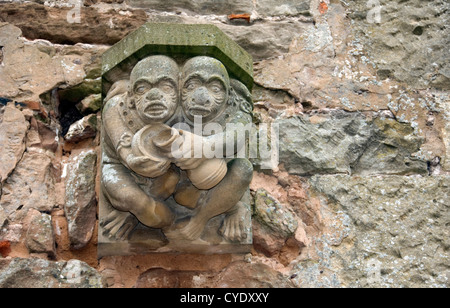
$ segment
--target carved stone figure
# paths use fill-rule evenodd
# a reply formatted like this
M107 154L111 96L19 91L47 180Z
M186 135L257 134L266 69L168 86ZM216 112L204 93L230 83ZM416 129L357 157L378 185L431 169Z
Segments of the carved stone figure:
M235 159L228 163L227 171L221 182L207 191L203 192L205 196L196 200L195 196L202 196L201 192L194 187L189 187L189 182L201 189L188 175L189 181L185 180L181 186L191 193L187 201L180 196L184 191L176 191L175 198L180 204L195 207L194 212L188 224L180 230L181 234L189 239L195 239L199 237L205 226L210 219L223 213L227 214L221 230L222 235L227 239L233 241L240 241L244 235L241 219L243 205L240 201L248 189L253 173L253 167L248 159ZM225 127L225 110L228 109L228 120L240 118L237 113L243 113L235 107L240 103L251 104L251 101L239 101L236 92L232 89L230 79L226 69L220 61L209 57L195 57L187 62L183 67L181 81L181 103L186 122L192 124L196 117L201 118L203 126L214 121ZM196 169L198 164L204 164L204 158L195 158L194 150L188 159L175 160L175 164L183 170ZM208 140L201 143L211 142L212 138L219 138L225 149L230 146L227 142L226 133L206 137ZM215 168L214 164L210 164L208 170L201 175L206 178L209 172L214 174ZM216 165L225 165L224 161L220 159L213 159ZM248 123L251 123L251 114L246 113L245 117ZM232 148L236 148L234 143Z
M113 208L122 213L113 212L109 216L108 223L118 227L128 215L123 213L130 212L143 224L149 227L160 228L169 225L173 222L173 215L170 209L160 200L172 195L179 175L174 171L169 171L170 163L169 159L135 155L132 150L132 141L135 134L145 126L151 123L163 123L174 115L178 102L178 80L179 72L177 64L170 58L163 56L148 57L137 64L131 73L130 82L127 93L117 95L106 102L103 113L103 160L101 185L103 194ZM147 183L152 192L146 192L141 183ZM130 230L122 231L122 235L127 235Z
M136 62L129 73L113 83L106 95L103 112L99 250L99 255L140 253L169 251L214 253L243 252L248 251L251 240L251 225L249 185L253 174L253 166L247 158L235 158L234 154L244 149L246 144L235 137L236 130L227 130L229 123L251 124L252 118L252 102L250 92L244 84L231 76L222 62L210 56L172 57L165 55L151 55ZM205 149L210 150L216 154L212 156ZM222 129L208 129L215 126Z

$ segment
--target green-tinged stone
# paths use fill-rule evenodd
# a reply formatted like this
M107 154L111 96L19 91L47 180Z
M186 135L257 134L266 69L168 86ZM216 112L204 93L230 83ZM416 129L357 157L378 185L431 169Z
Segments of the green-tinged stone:
M151 55L161 54L173 56L190 57L202 55L213 57L221 61L227 68L231 76L240 80L250 89L253 87L253 61L251 56L247 52L215 26L211 25L192 25L170 24L159 24L147 23L126 37L106 51L103 56L102 61L103 80L106 87L116 80L122 73L125 68L125 70L144 58Z
M264 189L260 189L255 193L254 210L254 218L263 225L271 230L274 235L287 238L293 235L297 229L298 223L293 213L285 206L280 203L266 191Z

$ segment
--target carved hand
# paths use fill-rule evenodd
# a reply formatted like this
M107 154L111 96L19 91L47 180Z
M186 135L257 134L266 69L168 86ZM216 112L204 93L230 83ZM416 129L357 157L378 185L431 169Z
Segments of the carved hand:
M175 164L180 168L184 170L191 170L196 168L200 166L206 159L203 155L203 145L205 141L203 137L192 134L183 130L179 130L180 135L184 138L179 138L178 147L177 151L171 153L172 159ZM199 152L202 155L199 158Z
M135 156L131 154L127 157L126 161L129 167L135 172L140 175L147 177L153 178L158 177L166 173L170 165L170 161L163 161L155 160L149 157L140 156L140 157Z
M105 102L109 101L112 98L116 96L127 92L128 90L129 85L129 81L127 80L120 80L113 84L113 85L109 91L105 99Z
M204 158L182 158L177 160L176 160L175 164L180 168L183 170L190 170L198 168L201 164L203 164L206 159Z

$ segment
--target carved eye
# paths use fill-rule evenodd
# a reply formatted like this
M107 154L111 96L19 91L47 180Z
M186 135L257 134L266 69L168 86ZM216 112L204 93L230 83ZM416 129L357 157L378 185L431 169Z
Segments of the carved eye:
M188 80L185 85L184 88L189 91L193 91L194 90L202 84L201 81L196 78L195 78Z
M174 87L171 82L165 81L160 84L160 89L164 92L168 94L172 93L174 91Z
M218 94L224 91L224 87L221 82L217 81L214 81L210 83L209 86L210 91L211 91L216 94Z
M139 95L142 95L148 91L149 87L149 85L145 83L140 83L136 85L134 89L135 93Z

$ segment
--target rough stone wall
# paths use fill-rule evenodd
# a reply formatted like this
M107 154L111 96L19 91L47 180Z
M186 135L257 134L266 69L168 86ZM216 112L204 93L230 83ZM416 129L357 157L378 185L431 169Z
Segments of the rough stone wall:
M79 23L69 23L67 17L73 8L67 0L31 1L0 0L0 254L0 287L30 286L75 287L203 287L449 287L450 272L449 247L450 123L449 2L445 0L381 0L380 23L373 23L373 1L359 0L230 0L161 1L145 0L85 0L81 7ZM202 23L215 24L253 55L255 62L255 123L277 123L280 127L280 155L282 163L277 171L269 172L256 169L252 183L254 247L250 255L161 255L96 258L99 141L101 53L145 22ZM229 20L228 14L250 13L251 20Z

